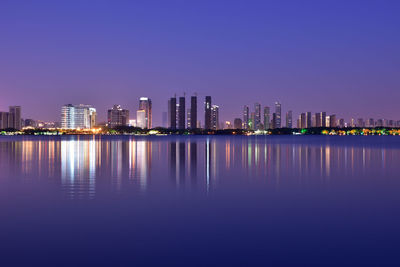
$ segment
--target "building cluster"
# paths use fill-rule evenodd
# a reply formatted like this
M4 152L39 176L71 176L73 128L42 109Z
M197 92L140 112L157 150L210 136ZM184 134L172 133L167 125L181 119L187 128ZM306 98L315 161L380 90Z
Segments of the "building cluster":
M286 114L286 120L284 125L282 125L282 107L280 103L276 102L274 107L274 111L271 115L271 110L269 106L264 106L263 110L260 103L254 103L254 111L250 112L249 106L245 105L243 109L243 121L239 118L234 119L233 127L236 129L255 130L263 130L276 129L284 127L288 128L292 128L292 111L288 111Z
M23 127L24 123L21 117L21 107L19 106L10 106L8 112L0 112L0 129L6 129L8 128L20 130Z

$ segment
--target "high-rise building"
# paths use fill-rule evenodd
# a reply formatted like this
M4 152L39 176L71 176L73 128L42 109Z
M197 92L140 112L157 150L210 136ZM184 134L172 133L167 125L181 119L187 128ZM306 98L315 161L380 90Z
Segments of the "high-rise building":
M249 129L249 108L246 104L243 109L243 129Z
M281 104L278 102L276 102L275 105L275 111L276 117L275 124L275 128L281 128Z
M368 119L367 124L366 126L371 128L375 127L375 123L373 118L369 118L371 119Z
M61 128L68 129L89 129L95 126L96 120L96 109L89 105L80 104L78 105L67 104L62 107L61 112Z
M358 118L357 121L357 125L356 126L361 128L364 127L364 120L362 118Z
M345 122L343 118L341 119L339 119L339 126L340 128L344 128L345 126Z
M270 114L270 108L267 106L265 106L264 109L264 130L267 130L271 128L270 121L271 121Z
M320 113L321 115L320 114L321 120L321 126L318 127L327 127L326 120L326 112L322 112Z
M212 128L212 107L211 96L206 96L205 99L205 117L204 128L208 130Z
M306 113L301 113L299 118L300 120L300 127L304 129L305 128L307 128L306 115Z
M315 127L322 127L322 112L318 113L316 113L315 116Z
M278 124L277 120L277 116L278 117L276 113L273 113L272 116L271 125L271 129L276 129Z
M255 130L259 130L261 125L261 105L259 103L255 103L254 108L255 112L254 110L254 124L253 129Z
M109 127L128 126L129 122L129 110L123 109L122 109L120 105L114 105L112 109L109 109L107 113L108 125Z
M178 129L183 130L185 129L185 122L186 122L185 118L186 112L185 97L179 97L178 117Z
M19 106L10 106L9 109L9 120L8 125L9 123L9 128L11 128L19 130L22 128L21 115L21 107Z
M242 120L239 118L235 118L234 121L234 129L242 129Z
M376 122L376 127L383 127L383 120L382 119L378 119Z
M176 101L176 97L172 97L168 102L169 121L170 122L169 127L171 129L176 129L177 125L176 122L176 106L177 102Z
M193 129L197 128L197 96L192 96L191 99L190 117L191 126L188 128ZM188 118L189 120L189 117Z
M146 111L142 109L138 109L136 115L136 126L143 129L147 128L146 113Z
M219 106L215 105L212 105L211 110L211 128L214 130L218 130L220 128L219 125Z
M286 128L292 128L292 111L288 111L286 114Z
M186 125L187 129L191 129L191 109L187 109L187 127Z
M9 112L0 112L0 129L4 129L9 128Z
M329 127L333 128L337 127L337 122L336 115L332 115L328 116L330 117L329 123L330 121Z
M306 112L306 123L305 128L311 128L312 126L312 116L311 112Z
M255 112L251 112L249 123L249 128L252 130L256 130L255 123Z
M152 102L150 98L146 97L140 97L139 102L139 110L144 110L145 112L145 127L143 128L151 129L152 127Z

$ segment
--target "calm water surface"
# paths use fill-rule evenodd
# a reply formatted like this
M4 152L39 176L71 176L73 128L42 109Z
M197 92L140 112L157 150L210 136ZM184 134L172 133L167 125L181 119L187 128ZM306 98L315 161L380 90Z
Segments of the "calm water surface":
M261 137L222 136L174 137L133 137L66 136L62 137L0 137L0 266L400 266L400 137L360 137L285 136Z

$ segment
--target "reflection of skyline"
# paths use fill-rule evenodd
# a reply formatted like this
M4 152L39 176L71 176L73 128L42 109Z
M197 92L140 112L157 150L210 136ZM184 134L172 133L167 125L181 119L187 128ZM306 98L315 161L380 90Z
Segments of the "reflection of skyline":
M267 142L263 139L226 138L210 137L205 138L161 139L154 140L129 138L116 140L96 137L86 138L77 137L45 140L26 140L6 142L0 142L0 164L4 177L18 177L25 181L43 177L56 180L70 198L94 198L99 192L110 191L120 192L129 187L145 193L151 186L161 186L173 182L173 186L179 189L190 188L197 188L205 191L216 190L220 183L235 178L252 180L270 185L279 190L288 185L306 186L312 183L328 184L344 177L358 178L366 175L385 176L388 172L387 167L396 166L396 160L400 154L399 150L379 147L355 146L333 146L329 144L310 145L304 143L284 144ZM169 173L170 179L164 178Z

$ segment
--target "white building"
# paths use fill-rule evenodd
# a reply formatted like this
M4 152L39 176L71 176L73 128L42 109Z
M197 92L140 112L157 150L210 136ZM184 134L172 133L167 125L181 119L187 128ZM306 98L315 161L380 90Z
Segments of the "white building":
M61 110L61 128L66 129L89 129L95 126L96 122L96 109L89 105L85 105L81 104L77 105L68 104L63 106Z

